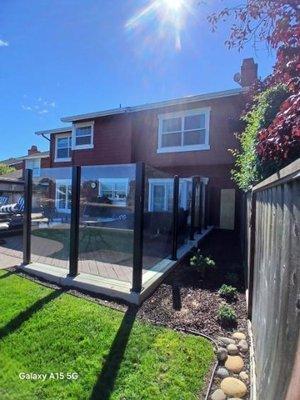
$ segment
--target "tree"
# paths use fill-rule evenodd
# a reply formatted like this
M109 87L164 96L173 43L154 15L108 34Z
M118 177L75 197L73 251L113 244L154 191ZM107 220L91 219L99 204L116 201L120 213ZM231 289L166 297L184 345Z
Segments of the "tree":
M300 22L300 11L299 0L246 0L245 4L230 8L226 7L222 10L209 16L209 20L213 30L217 29L217 24L233 16L234 22L231 27L229 37L225 44L230 48L242 49L246 43L252 42L255 47L258 41L263 41L272 49L276 50L276 62L271 75L256 85L250 92L250 110L257 105L257 94L277 85L286 85L289 95L282 103L272 121L266 126L261 126L257 132L255 139L257 152L259 160L266 165L273 161L277 168L279 168L300 156Z
M1 164L0 162L0 176L3 175L16 171L14 170L16 169L5 164Z

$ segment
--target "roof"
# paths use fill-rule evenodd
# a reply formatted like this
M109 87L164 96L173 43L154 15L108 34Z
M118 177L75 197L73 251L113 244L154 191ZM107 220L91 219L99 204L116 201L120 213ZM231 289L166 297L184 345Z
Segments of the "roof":
M22 161L26 159L39 158L45 158L49 156L49 151L45 151L43 152L39 152L29 155L13 158L5 159L7 160L0 161L0 164L3 164L11 166L21 163Z
M64 133L72 131L72 126L67 126L69 127L61 128L57 128L48 130L38 131L34 133L37 135L49 135L55 133Z
M246 88L238 88L224 91L214 92L198 95L189 96L170 100L152 103L137 106L129 107L123 107L90 113L70 116L65 117L61 118L61 122L71 122L83 120L87 119L91 119L104 116L115 115L119 114L136 112L140 111L177 105L182 104L186 104L198 101L202 101L220 98L238 95L245 92ZM49 131L52 133L54 130Z

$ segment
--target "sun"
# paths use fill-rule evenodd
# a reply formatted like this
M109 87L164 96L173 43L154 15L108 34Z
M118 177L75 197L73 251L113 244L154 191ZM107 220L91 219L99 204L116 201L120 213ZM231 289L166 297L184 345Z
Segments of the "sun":
M164 6L170 10L178 12L183 8L184 4L184 0L161 0L163 6Z

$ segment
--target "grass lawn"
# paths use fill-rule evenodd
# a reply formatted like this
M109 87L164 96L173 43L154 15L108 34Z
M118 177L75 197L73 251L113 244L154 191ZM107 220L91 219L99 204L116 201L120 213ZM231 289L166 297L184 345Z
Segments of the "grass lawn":
M167 400L188 400L199 399L198 395L204 388L204 381L211 369L214 358L212 345L206 339L189 335L184 335L166 328L153 326L137 320L133 311L124 313L70 295L60 290L53 290L0 269L0 400L61 400L65 399L78 400L92 399L107 400ZM21 380L19 373L46 373L46 380ZM74 380L68 379L68 373L78 373L78 379ZM59 375L49 375L63 373L65 379L58 379Z

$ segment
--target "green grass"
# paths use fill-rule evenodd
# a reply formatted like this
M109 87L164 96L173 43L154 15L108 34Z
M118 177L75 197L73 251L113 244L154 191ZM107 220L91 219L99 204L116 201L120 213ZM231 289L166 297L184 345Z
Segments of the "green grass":
M118 230L114 229L97 227L98 228L85 228L80 230L79 245L79 253L81 254L94 251L105 250L110 250L132 254L133 250L133 231L125 230ZM70 237L69 230L65 229L50 228L34 229L31 233L36 236L57 241L63 244L63 248L50 256L60 259L68 259L69 255L69 249Z
M2 270L0 276L0 400L62 400L66 399L83 400L87 399L112 400L191 400L196 399L203 388L204 381L211 368L214 359L212 346L206 339L188 335L184 335L166 328L153 326L136 319L134 314L119 312L60 291L54 291L28 280ZM28 373L46 373L48 378L44 381L21 380L18 375L23 372ZM64 380L49 379L51 373L78 373L78 380Z

